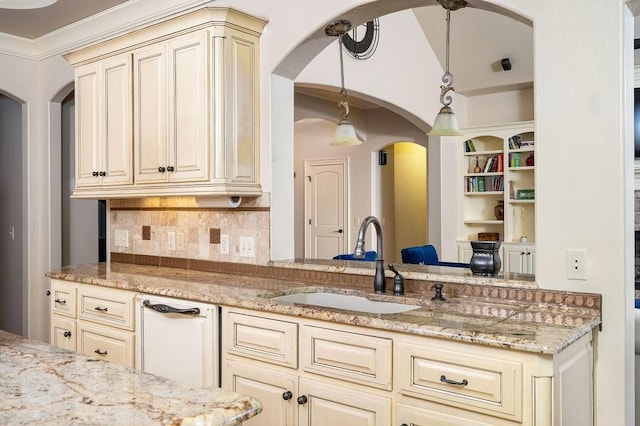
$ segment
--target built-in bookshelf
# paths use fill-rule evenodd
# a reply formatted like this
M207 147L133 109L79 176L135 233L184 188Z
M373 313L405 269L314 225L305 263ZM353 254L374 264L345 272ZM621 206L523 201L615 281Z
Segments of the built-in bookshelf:
M460 139L462 175L460 185L462 197L462 221L459 233L459 241L463 246L468 241L480 239L479 234L497 234L502 242L524 242L533 243L535 239L535 150L534 123L531 121L501 125L472 128L463 130L464 135ZM503 217L497 217L494 210L499 203L503 204Z

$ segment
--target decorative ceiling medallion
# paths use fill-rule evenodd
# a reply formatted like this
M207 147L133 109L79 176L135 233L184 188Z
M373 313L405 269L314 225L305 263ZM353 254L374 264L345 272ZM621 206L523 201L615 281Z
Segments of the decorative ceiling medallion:
M348 53L356 59L362 60L370 58L376 51L379 39L379 23L378 19L366 22L365 24L352 28L350 32L343 35L343 45Z

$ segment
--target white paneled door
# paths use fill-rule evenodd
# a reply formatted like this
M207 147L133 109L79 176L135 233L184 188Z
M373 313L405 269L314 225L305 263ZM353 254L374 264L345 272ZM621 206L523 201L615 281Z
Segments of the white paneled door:
M305 160L305 258L330 259L339 254L348 253L348 246L347 230L348 220L348 185L347 180L349 163L347 158L318 160Z

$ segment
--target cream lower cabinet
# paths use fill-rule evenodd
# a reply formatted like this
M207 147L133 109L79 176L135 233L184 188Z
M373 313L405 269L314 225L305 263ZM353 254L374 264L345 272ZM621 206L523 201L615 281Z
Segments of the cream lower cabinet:
M391 340L362 334L358 328L336 327L331 323L291 320L287 317L249 311L223 308L222 335L222 382L224 388L253 395L263 403L263 412L245 424L252 425L359 425L386 426L390 424L392 412L391 383Z
M535 274L535 244L517 243L503 243L504 256L503 265L506 272L529 274Z
M222 329L222 383L224 388L255 396L263 405L263 413L248 421L247 425L303 425L492 426L511 425L552 426L593 425L593 364L591 334L583 337L559 354L549 355L510 350L448 340L416 336L242 309L223 308ZM532 332L522 328L518 333Z
M85 355L118 363L130 367L134 367L134 345L135 341L134 330L134 314L133 307L134 293L121 290L115 290L57 280L51 280L51 343L56 346L75 351Z

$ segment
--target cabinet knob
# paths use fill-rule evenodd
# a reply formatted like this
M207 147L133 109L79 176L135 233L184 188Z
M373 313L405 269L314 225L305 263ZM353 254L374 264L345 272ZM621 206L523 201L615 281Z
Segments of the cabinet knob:
M100 173L99 171L99 176L103 176L102 177L106 176L106 172L105 171L101 171Z
M175 170L173 166L168 166L167 169L168 172L174 172L174 170Z
M308 400L306 395L303 395L297 398L297 400L298 404L303 405L307 403L307 399Z
M63 334L63 336L67 338L71 337L71 332L69 331L65 331Z
M92 176L96 177L100 175L99 174L97 171L93 171L92 174Z
M94 354L95 353L102 356L105 356L109 353L105 350L106 351L102 351L98 348L99 349L94 350Z
M158 168L158 172L163 173L166 171L165 167L161 166Z
M47 296L50 296L51 295L51 291L49 290L47 290L46 293Z
M525 253L525 252L521 252L521 256L526 254Z
M290 400L293 396L291 391L286 391L282 394L282 398L285 400Z

